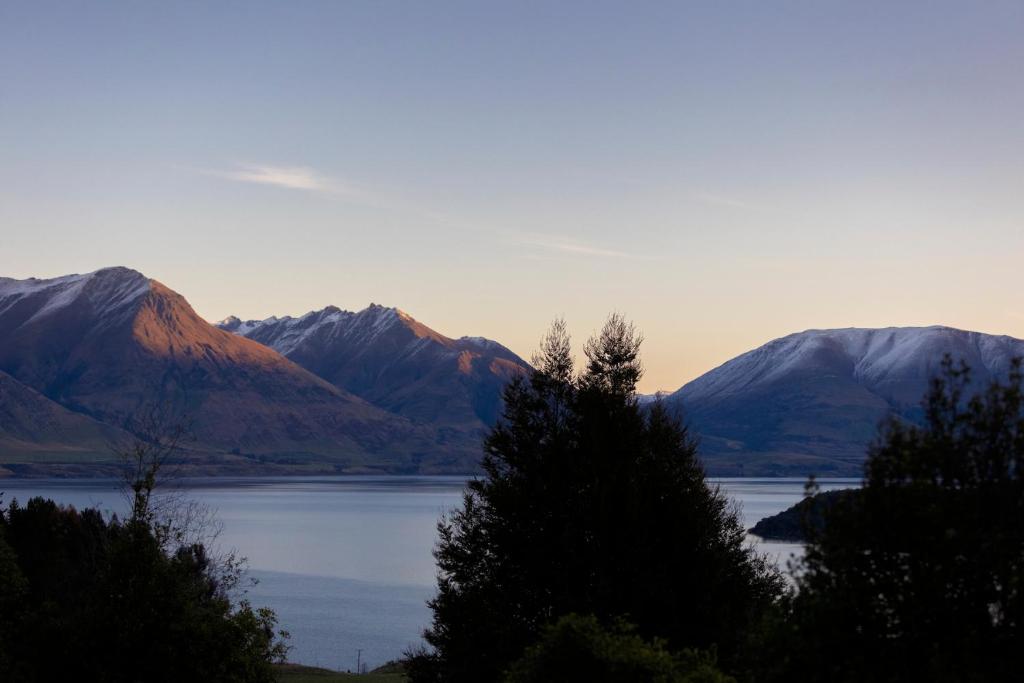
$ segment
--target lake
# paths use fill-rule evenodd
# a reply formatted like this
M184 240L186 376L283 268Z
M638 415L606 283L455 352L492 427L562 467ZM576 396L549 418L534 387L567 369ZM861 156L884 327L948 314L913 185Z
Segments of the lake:
M246 596L255 605L272 607L291 636L289 660L343 670L355 668L358 655L371 668L401 655L403 650L420 642L420 632L429 624L430 613L424 602L433 594L435 569L432 554L438 515L461 504L462 477L339 476L298 478L217 478L186 480L178 484L190 497L214 509L223 527L216 544L248 558L249 576L257 581ZM128 506L115 480L1 480L4 501L42 496L80 508L93 507L120 513ZM802 499L804 479L714 479L740 506L745 527L789 507ZM798 544L760 542L750 539L784 567L790 556L801 551ZM858 479L821 479L821 490L858 486Z

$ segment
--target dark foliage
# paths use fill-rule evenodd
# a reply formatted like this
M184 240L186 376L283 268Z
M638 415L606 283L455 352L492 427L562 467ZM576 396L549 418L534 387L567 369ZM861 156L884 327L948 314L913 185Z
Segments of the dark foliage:
M1024 396L1020 364L1015 364L1007 384L993 384L983 393L967 401L968 369L947 359L925 402L925 424L921 428L892 421L869 454L863 491L826 511L824 527L811 537L792 610L773 626L774 656L763 656L762 663L774 663L776 671L763 671L763 679L830 681L990 681L1019 679L1019 654L1024 646Z
M742 642L746 628L780 592L780 580L774 570L745 546L743 528L723 492L707 485L692 436L661 404L641 412L633 393L641 371L638 356L640 339L631 326L615 315L586 347L586 372L576 378L564 323L556 323L533 363L538 370L506 389L504 415L485 441L484 477L469 483L462 508L440 523L438 595L431 603L435 618L425 637L434 650L413 656L409 670L414 681L496 681L557 618L572 613L593 614L604 624L621 617L637 625L640 637L663 637L671 649L716 647L727 664Z
M596 681L607 683L634 683L640 681L655 683L734 683L734 679L723 674L718 670L711 655L690 650L674 655L666 650L661 641L647 642L637 635L633 626L620 622L606 628L593 616L567 615L551 626L546 627L539 642L527 649L526 654L512 666L505 679L506 683L546 683L552 681L568 683L590 683Z
M165 541L149 524L136 518L127 522L105 519L97 510L78 511L35 497L23 507L14 502L0 512L0 681L274 681L270 663L283 655L283 647L276 639L272 612L252 609L246 602L234 607L228 593L238 581L238 564L213 562L201 544L181 545L168 552Z

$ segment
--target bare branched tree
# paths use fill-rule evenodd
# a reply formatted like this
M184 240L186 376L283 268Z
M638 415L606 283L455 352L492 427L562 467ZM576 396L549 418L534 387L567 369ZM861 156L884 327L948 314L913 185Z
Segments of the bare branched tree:
M223 528L215 510L206 504L191 497L180 485L184 446L194 438L189 417L163 403L157 403L140 410L125 422L125 431L131 436L122 441L110 444L110 449L123 469L123 492L130 511L129 522L143 524L150 529L165 552L174 553L180 549L202 545L209 564L209 571L216 576L218 585L226 594L240 588L248 560L230 549L220 551L216 542ZM245 584L256 584L256 579L250 579Z
M187 418L174 414L165 403L154 403L138 411L125 421L125 432L131 436L124 440L110 444L110 449L123 469L124 491L130 505L130 520L148 523L153 523L162 511L161 505L168 501L157 501L153 495L158 483L163 485L177 477L180 467L180 452L182 445L191 438L190 423Z

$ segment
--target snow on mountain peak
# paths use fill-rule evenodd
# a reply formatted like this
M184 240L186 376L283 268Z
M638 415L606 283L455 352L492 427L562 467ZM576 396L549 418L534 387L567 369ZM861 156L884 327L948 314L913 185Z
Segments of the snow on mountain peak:
M499 342L480 336L464 336L459 338L459 342L473 346L482 350L487 350L504 348Z
M128 307L149 291L151 281L139 272L123 267L111 267L84 274L76 274L47 279L30 278L22 280L0 277L0 314L10 310L16 305L25 305L31 313L21 324L41 319L76 304L87 302L100 317L109 316L122 309ZM32 310L32 302L38 302L38 307Z
M242 321L232 315L216 324L223 329L247 337L269 346L287 356L314 340L319 344L328 344L344 338L362 348L368 348L394 330L402 330L401 334L411 334L413 338L401 343L408 344L404 353L411 355L417 354L436 344L455 354L465 350L481 353L511 353L497 342L481 337L465 337L455 340L441 334L421 323L408 313L398 308L372 303L360 311L352 312L332 306L309 312L297 318L287 316L279 318L273 317L260 321Z
M684 395L690 400L713 400L755 388L767 387L778 381L798 376L821 377L842 374L865 386L882 387L914 379L926 379L937 371L942 358L946 353L957 359L963 359L982 376L995 376L1005 372L1012 357L1024 355L1024 342L1010 337L983 334L936 325L927 327L812 329L782 337L741 355L697 378L678 391L675 395Z

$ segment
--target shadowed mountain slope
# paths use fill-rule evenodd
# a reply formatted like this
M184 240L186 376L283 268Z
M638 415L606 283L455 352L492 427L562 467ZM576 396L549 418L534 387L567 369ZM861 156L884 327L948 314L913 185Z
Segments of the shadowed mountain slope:
M104 459L110 456L109 447L127 436L121 430L69 410L16 380L8 374L0 372L0 463L9 454L16 453L33 461L56 460L72 457L78 459Z

